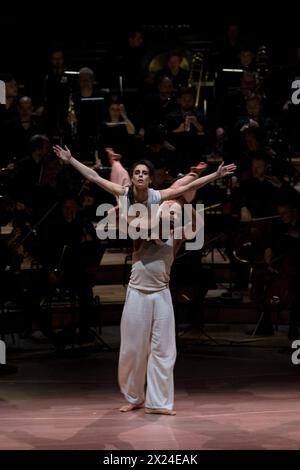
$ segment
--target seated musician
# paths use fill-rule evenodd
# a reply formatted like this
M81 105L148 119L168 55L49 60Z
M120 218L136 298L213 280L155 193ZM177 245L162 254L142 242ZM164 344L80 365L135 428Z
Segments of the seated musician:
M89 328L93 322L94 307L93 296L94 275L99 264L101 256L100 242L97 238L93 225L83 217L81 215L79 202L76 197L70 196L63 201L55 220L51 219L52 229L46 224L41 225L38 235L39 239L39 258L42 265L48 270L48 285L51 293L51 288L65 288L69 290L70 294L78 297L79 305L79 316L78 320L79 332L79 342L84 342L89 339L92 339L89 334Z
M291 199L289 197L279 201L277 205L278 213L280 217L280 223L273 228L272 239L271 237L264 253L264 263L254 266L252 280L252 294L258 308L264 313L261 317L261 321L257 329L257 334L272 333L273 329L271 314L271 307L275 302L280 310L289 310L289 328L288 335L289 339L294 339L298 337L299 333L298 329L300 313L300 224L299 199L295 197Z
M237 226L233 225L230 242L237 257L232 256L233 267L236 272L236 289L243 289L248 287L250 266L259 263L263 260L264 251L271 236L273 220L277 215L276 205L276 201L281 191L281 182L275 177L269 175L268 168L268 162L263 154L257 153L251 162L251 177L240 182L240 186L232 189L231 197L232 213L240 213L240 221ZM248 260L248 265L241 263L239 260Z
M42 314L40 307L40 303L43 296L46 283L44 274L41 270L35 269L24 269L25 264L29 265L28 261L33 259L34 253L35 237L24 219L24 214L16 209L16 205L8 201L0 204L0 209L1 215L0 219L1 225L7 225L10 221L13 227L10 233L0 238L0 272L1 294L0 300L2 304L9 302L15 302L21 309L23 314L18 323L11 326L14 332L20 332L23 337L30 337L32 332L32 323L50 339L51 331L46 318Z

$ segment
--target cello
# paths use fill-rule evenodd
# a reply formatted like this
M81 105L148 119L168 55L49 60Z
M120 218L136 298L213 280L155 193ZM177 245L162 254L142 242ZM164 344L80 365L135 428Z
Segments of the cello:
M285 246L288 250L282 253L271 261L269 268L271 274L269 282L267 283L265 292L267 304L271 306L277 306L278 309L283 310L290 310L294 301L297 277L299 266L297 268L297 261L299 258L299 251L297 257L297 247L295 249L290 236L286 236L286 242Z

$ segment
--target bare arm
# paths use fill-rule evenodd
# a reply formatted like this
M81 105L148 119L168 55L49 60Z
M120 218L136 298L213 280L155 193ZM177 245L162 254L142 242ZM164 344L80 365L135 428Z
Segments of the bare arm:
M160 191L161 197L161 202L167 200L176 198L182 195L187 191L192 190L196 190L211 182L215 180L231 174L236 170L236 164L231 164L224 166L224 161L219 167L217 171L206 176L200 178L192 182L182 186L175 188L168 188Z
M125 192L126 188L118 184L114 183L99 176L97 172L83 164L77 160L72 156L70 151L66 145L64 149L57 145L53 147L53 149L56 155L62 160L69 163L85 177L88 181L95 183L103 189L117 196L122 196Z

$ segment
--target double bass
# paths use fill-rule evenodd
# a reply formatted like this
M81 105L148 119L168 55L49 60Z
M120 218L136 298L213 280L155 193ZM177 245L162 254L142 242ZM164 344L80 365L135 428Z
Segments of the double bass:
M266 301L269 306L276 306L281 310L290 310L294 301L297 285L297 277L299 274L299 267L300 241L299 237L291 237L287 231L283 239L282 248L282 252L272 260L270 269L271 273L270 280L267 284L266 289Z

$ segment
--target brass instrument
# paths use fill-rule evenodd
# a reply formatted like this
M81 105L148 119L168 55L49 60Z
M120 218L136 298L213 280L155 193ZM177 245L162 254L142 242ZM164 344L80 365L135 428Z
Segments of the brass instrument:
M263 45L258 48L256 56L256 68L257 78L259 82L263 80L269 72L270 68L270 64L269 63L270 61L268 52L267 47Z
M72 137L75 137L77 132L77 119L75 111L74 101L73 100L72 94L71 92L69 96L68 115L68 121L70 125L71 129L71 133Z
M204 67L203 66L204 58L202 53L198 51L194 54L193 55L191 63L190 73L188 82L188 86L191 87L196 87L195 108L197 109L199 105L200 95L201 84L203 75L203 71Z
M270 61L268 52L267 47L263 45L258 48L256 56L256 70L255 74L256 82L256 87L253 92L254 95L259 94L263 94L262 92L263 87L271 72L270 67Z

